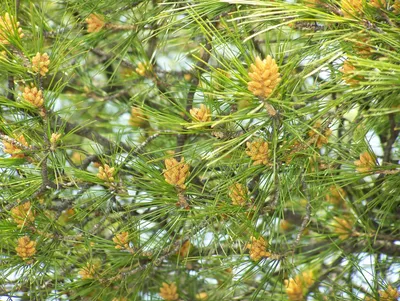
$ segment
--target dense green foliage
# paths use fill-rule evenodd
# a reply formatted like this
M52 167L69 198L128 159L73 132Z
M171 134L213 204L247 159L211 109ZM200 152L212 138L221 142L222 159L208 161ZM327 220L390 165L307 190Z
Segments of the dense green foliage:
M397 300L396 290L400 285L400 42L400 1L317 1L183 0L174 2L166 0L3 0L0 5L0 142L0 296L23 300L296 300ZM260 75L264 85L271 85L271 93L254 95ZM274 65L260 60L274 58L279 72L257 73ZM274 85L271 76L280 77ZM178 297L171 289L176 284Z

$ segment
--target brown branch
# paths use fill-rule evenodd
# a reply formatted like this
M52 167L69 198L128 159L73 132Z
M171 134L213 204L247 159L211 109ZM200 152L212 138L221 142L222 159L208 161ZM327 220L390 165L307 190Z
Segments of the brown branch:
M145 147L152 141L161 135L161 133L172 133L174 132L168 130L164 130L150 136L143 142L138 146L137 146L135 150L131 152L127 158L131 157L132 156L136 156L142 153ZM81 166L79 167L81 170L85 170L89 165L90 163L94 162L99 161L100 155L90 155L85 158L82 162ZM111 155L110 154L110 153L104 153L103 156Z
M346 251L354 253L354 252L358 252L375 253L373 254L381 253L390 256L400 256L400 246L391 242L384 240L377 240L371 243L369 241L365 240L361 240L354 243L348 245L348 246L344 248Z
M384 10L380 9L379 10L381 14L385 20L391 27L396 28L396 24L391 21L391 20L385 12Z
M129 31L136 30L138 29L137 25L130 25L120 24L106 23L104 26L104 28L109 29L115 31Z
M67 29L65 28L61 28L56 30L50 31L43 31L43 33L42 31L43 37L48 38L56 38L58 35L63 34L67 32Z
M16 10L17 14L18 14L20 7L20 3L21 1L20 0L16 0Z
M65 121L58 116L56 124L59 127L63 127L66 134L72 132L82 137L86 138L90 140L98 143L104 147L108 151L119 151L123 150L128 152L132 150L129 146L122 142L118 143L111 141L97 132L97 131L93 130L88 127L80 127L76 124L71 122Z
M84 159L79 167L79 169L84 170L86 170L89 165L93 162L95 162L99 161L100 155L89 155ZM103 154L106 155L110 155L108 154Z
M326 29L326 26L318 24L317 22L313 22L299 21L295 21L293 27L294 25L294 29L299 30L306 30L321 31Z
M343 16L344 15L342 11L338 8L335 6L330 4L324 3L321 1L319 1L318 4L319 5L323 7L329 11L330 12L334 14L339 16Z
M106 101L113 100L117 98L121 98L124 97L129 98L129 89L123 89L118 92L111 94L108 91L102 90L103 92L107 93L107 96L99 95L99 93L94 92L90 92L86 94L86 96L94 99L102 101ZM135 81L133 81L132 84L135 84Z
M15 88L14 77L10 75L8 78L8 90L9 90L7 94L7 99L9 99L11 101L15 101L15 97L14 92Z
M30 197L24 199L17 203L18 202L11 203L5 206L3 211L0 211L0 212L9 211L14 207L20 205L24 204L29 201L35 199L46 191L46 188L42 185L39 189L34 192Z
M107 61L116 57L116 55L112 53L107 53L102 50L98 48L91 48L90 51L99 56L102 57L102 60ZM125 60L121 59L120 61L122 66L135 70L136 69L135 65Z
M51 181L49 179L48 175L47 158L49 154L48 152L47 152L41 161L41 170L42 184L43 190L50 189L52 188L55 189L57 188L57 185Z
M377 27L375 23L373 23L366 19L363 20L364 24L364 25L367 29L368 30L372 30L378 33L384 34L384 31L378 27Z
M134 154L137 155L143 152L145 147L152 141L158 137L163 133L174 133L173 131L167 130L163 130L150 136L135 149Z

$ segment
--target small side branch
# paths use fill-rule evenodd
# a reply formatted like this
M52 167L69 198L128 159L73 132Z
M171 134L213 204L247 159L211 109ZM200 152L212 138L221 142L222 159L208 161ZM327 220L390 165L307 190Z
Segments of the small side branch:
M27 146L21 143L15 139L8 136L0 133L0 139L1 139L5 141L14 145L20 149L30 152L31 152L37 149L31 146Z
M8 90L9 90L7 94L7 99L9 99L11 101L15 101L14 90L15 92L15 87L14 78L13 76L9 76L8 79Z

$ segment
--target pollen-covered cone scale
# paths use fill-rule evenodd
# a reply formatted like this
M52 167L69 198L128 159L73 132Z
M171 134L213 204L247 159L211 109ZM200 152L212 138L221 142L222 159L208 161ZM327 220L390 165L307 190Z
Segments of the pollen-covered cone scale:
M131 111L131 115L129 120L129 124L135 127L145 128L149 126L148 117L143 112L141 108L137 107L132 107Z
M341 0L341 8L344 16L346 17L350 17L353 15L358 15L362 13L363 5L363 1L361 0Z
M246 153L253 161L253 165L267 165L269 161L269 147L267 142L262 140L258 140L258 141L251 142L247 142L246 144L247 148Z
M204 301L208 300L208 294L206 292L203 292L196 294L195 298L197 299L195 300Z
M210 109L205 106L204 104L200 104L200 108L194 108L190 109L190 113L191 115L196 121L201 122L206 122L211 121L211 114Z
M236 205L243 206L246 204L248 192L247 187L239 183L235 183L229 187L229 194L228 194L232 201L232 204Z
M390 285L389 285L385 291L379 291L380 300L387 301L391 301L398 300L398 299L400 296L400 292L395 288Z
M396 14L400 14L400 0L395 0L393 5L392 6L393 12Z
M100 166L99 169L99 171L97 175L98 178L105 181L106 182L112 182L115 180L114 177L115 169L114 167L110 167L108 164L104 164L104 166Z
M345 202L344 199L346 195L346 193L343 189L343 188L333 185L329 187L329 191L327 195L326 196L326 201L330 203L335 206L339 207L344 206Z
M397 301L400 296L400 292L395 288L390 285L385 289L387 290L380 290L378 291L379 295L379 299L377 299L370 297L369 296L365 297L364 301L379 301L377 300L384 301Z
M289 280L285 280L284 283L287 295L288 295L288 299L292 301L300 301L304 300L304 295L308 289L314 282L313 276L313 272L311 271L306 271L297 276L296 274L295 278L290 278Z
M303 1L305 5L312 8L316 8L319 4L321 4L320 0L305 0Z
M37 54L32 59L32 70L37 73L38 73L42 76L45 76L48 71L49 71L48 67L50 64L50 60L48 54L46 53L40 54L42 53L37 52Z
M56 148L58 143L60 138L61 138L61 133L52 133L50 139L50 144L51 146L50 148L53 152Z
M189 165L185 163L184 164L184 159L183 156L180 162L178 161L174 158L167 158L165 161L165 165L166 169L163 170L166 182L177 187L181 189L185 189L186 187L185 182L187 178L190 174L189 169Z
M367 151L360 154L359 160L354 161L354 165L356 166L356 170L361 173L370 172L375 166L376 165L375 160L372 155L368 152Z
M125 231L115 235L112 240L116 244L115 248L118 249L129 249L129 232Z
M180 257L184 257L188 256L188 255L190 251L191 244L189 240L188 240L184 242L181 247L177 252L178 253Z
M357 75L355 75L356 70L357 71L355 66L348 61L347 60L343 63L343 67L339 70L343 73L343 76L342 76L345 82L351 86L357 86L362 78L364 77Z
M10 39L13 35L21 38L25 35L22 32L22 28L20 27L20 23L16 21L14 16L13 16L8 13L6 13L2 16L0 16L0 44L1 44L5 45L10 44Z
M43 92L36 87L33 86L33 87L26 86L22 95L24 100L29 103L38 108L43 106L44 101L43 96Z
M338 235L339 239L344 240L348 239L352 234L354 225L354 221L351 217L347 216L343 218L337 217L334 218L334 222L332 223L333 231L334 233Z
M25 225L27 225L33 223L35 219L35 213L31 205L31 202L27 202L17 206L12 209L11 210L11 215L15 222L18 226L19 229Z
M278 66L275 61L272 57L268 55L263 61L257 56L254 64L251 64L249 73L248 74L251 79L248 83L248 88L254 95L265 99L269 97L277 86L281 79L279 71Z
M258 261L263 258L268 257L272 254L271 253L267 251L268 246L268 242L262 237L259 238L251 237L251 243L247 244L246 247L249 251L250 257L253 261Z
M87 29L88 33L97 32L99 32L105 25L105 23L102 17L98 15L94 14L90 14L88 18L85 20L88 25Z
M81 268L79 272L78 273L82 278L83 279L93 279L95 275L96 271L98 267L96 264L87 263L85 267Z
M135 70L137 74L144 77L150 73L151 73L153 68L151 64L146 62L140 62L139 61L138 66Z
M30 239L28 236L25 236L18 239L18 244L16 248L15 249L17 253L17 255L21 257L24 260L33 256L36 252L36 242L31 240Z
M378 8L385 8L387 4L386 1L387 0L371 0L370 2L371 6Z
M24 151L21 149L13 143L11 143L7 141L3 141L4 147L4 152L10 154L12 158L24 158L25 156L22 152ZM23 145L27 147L28 147L28 144L26 140L23 135L20 135L16 140Z
M177 286L173 283L169 284L164 282L163 281L162 286L160 289L160 296L163 300L170 301L174 301L179 299L179 295L177 293Z
M329 128L324 131L323 133L319 133L320 129L322 129L322 126L320 121L317 121L314 125L312 131L311 129L308 133L308 136L313 139L315 144L318 148L322 148L322 146L328 143L328 140L332 133L332 129L331 131Z
M371 42L371 41L368 37L362 36L357 36L356 39L356 41L353 46L354 51L361 57L363 58L367 58L371 56L373 52L373 48L370 46Z

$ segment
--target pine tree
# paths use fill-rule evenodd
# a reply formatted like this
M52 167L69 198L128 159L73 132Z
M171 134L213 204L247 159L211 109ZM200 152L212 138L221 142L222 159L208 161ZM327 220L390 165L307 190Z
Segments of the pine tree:
M0 99L0 251L0 297L10 300L210 300L399 300L400 222L400 0L299 0L295 1L233 0L119 0L66 0L52 1L4 0L0 5L0 71L2 85Z

